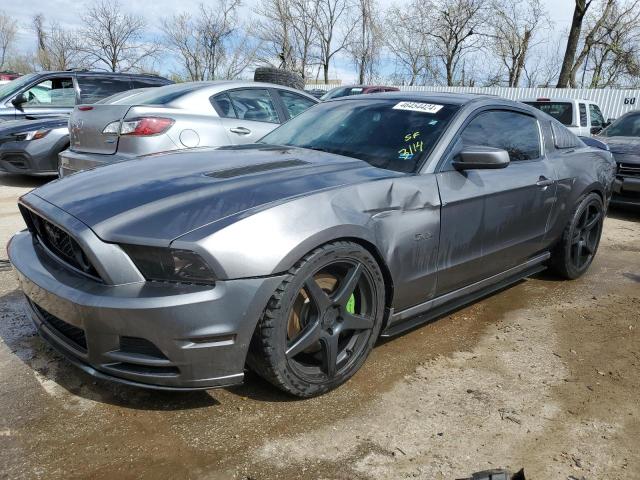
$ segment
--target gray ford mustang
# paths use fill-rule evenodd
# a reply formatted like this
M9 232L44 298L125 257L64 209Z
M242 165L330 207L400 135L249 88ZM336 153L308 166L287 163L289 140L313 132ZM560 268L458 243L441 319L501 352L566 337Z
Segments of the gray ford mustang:
M550 266L564 278L575 278L586 272L596 253L615 175L615 165L610 152L589 147L548 115L525 105L489 96L400 93L348 97L316 105L264 137L259 144L168 153L79 173L43 186L22 197L19 205L29 229L15 235L7 248L38 329L43 337L89 374L139 386L163 389L202 389L241 383L247 365L278 387L302 398L321 394L345 382L360 368L379 336L397 334Z

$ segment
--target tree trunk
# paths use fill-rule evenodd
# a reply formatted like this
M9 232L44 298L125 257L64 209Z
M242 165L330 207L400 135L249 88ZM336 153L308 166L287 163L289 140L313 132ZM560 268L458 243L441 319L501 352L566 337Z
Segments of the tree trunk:
M590 5L592 0L575 0L575 7L571 26L568 38L566 50L556 88L567 88L568 85L571 79L571 72L573 68L576 52L580 37L583 19Z
M329 61L327 60L323 65L324 80L325 84L329 84Z
M522 44L520 54L517 61L516 66L512 80L512 87L518 87L523 69L525 64L527 54L532 32L530 30L526 30L524 35Z

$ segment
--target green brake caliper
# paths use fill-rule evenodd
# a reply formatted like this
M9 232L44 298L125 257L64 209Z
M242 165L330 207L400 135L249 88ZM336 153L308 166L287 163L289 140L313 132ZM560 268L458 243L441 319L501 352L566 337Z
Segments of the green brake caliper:
M351 314L355 314L355 297L352 293L346 305L346 311Z

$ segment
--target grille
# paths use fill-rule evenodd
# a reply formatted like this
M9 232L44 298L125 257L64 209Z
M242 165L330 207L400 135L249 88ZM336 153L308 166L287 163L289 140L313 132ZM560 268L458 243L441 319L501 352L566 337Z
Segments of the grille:
M80 271L99 280L99 275L84 253L80 246L68 233L42 217L30 210L21 208L28 226L32 233L35 234L39 241L53 253L65 262Z
M620 165L619 163L618 173L621 175L629 176L640 177L640 165L629 164L621 163Z
M57 331L62 336L85 352L87 351L87 344L84 330L67 323L55 316L51 314L35 303L31 302L31 303L44 320L47 325Z

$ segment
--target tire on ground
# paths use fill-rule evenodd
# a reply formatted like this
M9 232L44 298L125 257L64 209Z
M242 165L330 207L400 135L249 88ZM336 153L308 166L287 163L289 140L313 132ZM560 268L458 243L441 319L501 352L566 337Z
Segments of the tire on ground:
M601 217L605 215L604 206L601 197L596 193L592 192L584 196L580 199L571 215L560 240L551 253L551 257L549 263L549 267L558 275L566 279L576 279L583 275L588 269L594 258L598 248L602 231L602 224L603 218L600 219L600 225L598 225L597 239L594 250L591 257L588 262L579 269L572 263L571 258L572 239L578 222L587 206L595 203L599 208Z
M257 67L254 73L254 81L259 82L271 83L290 87L296 89L303 90L305 85L304 79L297 73L282 69L270 67Z
M363 364L378 338L384 318L385 304L385 286L383 274L376 260L371 253L359 244L346 241L335 241L315 249L300 260L288 271L286 276L271 298L257 326L252 339L247 361L252 370L266 380L282 390L298 397L308 398L322 394L337 387L348 380ZM353 258L367 268L372 278L376 296L374 323L370 336L367 341L366 348L347 370L335 376L332 380L322 383L309 383L300 378L289 364L284 352L287 341L287 329L289 314L296 298L306 279L334 259Z

